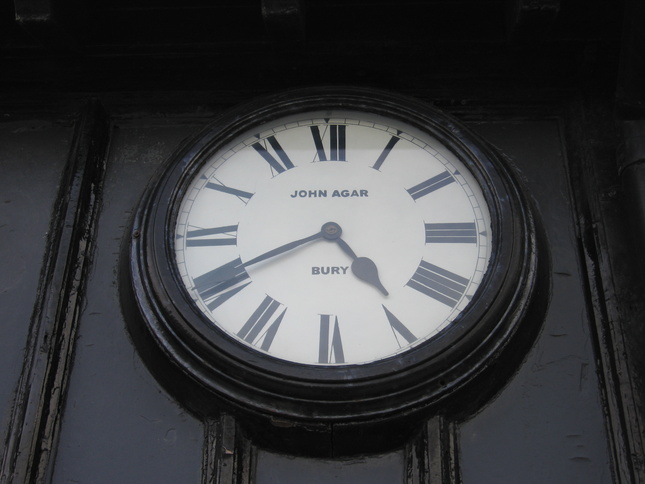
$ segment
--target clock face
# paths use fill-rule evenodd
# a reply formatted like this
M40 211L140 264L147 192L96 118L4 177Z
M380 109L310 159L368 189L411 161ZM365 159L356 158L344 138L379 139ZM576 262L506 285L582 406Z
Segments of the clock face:
M454 152L432 135L396 118L355 110L332 109L280 116L241 132L206 157L185 184L176 206L174 229L174 263L186 293L209 323L249 349L289 362L323 366L365 364L407 352L442 333L466 309L485 277L495 239L489 209L479 182Z
M538 256L541 241L529 206L502 157L485 142L453 118L414 99L380 91L355 88L329 87L285 92L257 100L227 112L183 144L149 186L135 215L122 300L131 335L153 372L179 398L200 414L214 412L213 399L275 429L274 421L359 425L398 425L413 413L429 411L450 400L440 411L463 412L494 390L487 372L495 371L495 381L503 382L499 369L512 370L541 320L548 293L548 258ZM459 398L460 392L477 387L478 398Z

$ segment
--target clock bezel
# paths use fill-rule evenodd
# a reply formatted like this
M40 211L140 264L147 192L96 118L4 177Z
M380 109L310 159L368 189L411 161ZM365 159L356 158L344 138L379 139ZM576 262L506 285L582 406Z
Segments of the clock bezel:
M378 418L441 402L475 379L496 361L526 318L539 279L538 244L535 223L528 204L501 156L477 135L450 116L415 99L374 90L332 87L291 91L252 102L223 115L185 144L171 159L163 171L146 192L135 218L129 256L131 288L141 316L135 324L144 326L150 341L191 383L239 408L280 418L322 421L348 421ZM464 311L437 335L407 351L371 363L325 366L294 363L257 351L233 338L202 314L183 286L174 261L174 228L178 206L189 182L205 161L235 137L253 127L286 115L330 109L368 112L400 120L430 134L450 150L465 164L481 187L489 209L494 237L489 267L474 296Z

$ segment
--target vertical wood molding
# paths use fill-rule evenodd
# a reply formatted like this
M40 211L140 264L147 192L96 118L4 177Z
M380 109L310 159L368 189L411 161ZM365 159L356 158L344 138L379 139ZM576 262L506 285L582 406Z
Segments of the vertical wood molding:
M591 329L597 354L606 428L614 482L619 483L645 482L645 445L641 412L642 397L634 380L638 370L633 367L634 353L642 351L642 346L632 348L639 336L629 329L633 321L642 321L642 295L633 292L630 279L636 265L633 259L622 260L626 238L620 236L634 229L625 225L625 214L619 202L614 122L610 108L598 101L580 99L569 108L567 123L564 127L567 142L572 191L575 195L584 268L586 272L589 309L594 325Z
M255 466L256 450L250 441L243 434L237 425L235 418L227 414L223 414L217 417L206 417L204 421L204 434L205 432L202 471L202 484L252 484Z
M457 484L461 482L458 464L458 442L455 423L442 416L435 416L426 422L421 433L415 441L406 448L406 484Z
M65 171L60 182L59 192L53 208L46 253L41 272L35 307L30 322L30 337L26 344L22 373L18 383L7 436L2 457L0 483L38 483L47 482L52 470L72 362L79 316L82 310L86 279L94 246L94 234L100 206L100 195L104 176L110 129L108 117L98 100L90 100L78 118Z

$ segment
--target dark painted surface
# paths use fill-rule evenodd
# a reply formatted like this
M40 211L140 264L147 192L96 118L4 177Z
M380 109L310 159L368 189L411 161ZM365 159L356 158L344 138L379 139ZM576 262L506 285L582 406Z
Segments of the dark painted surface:
M541 335L519 371L495 400L474 417L460 426L461 469L464 482L587 483L613 483L599 386L592 333L593 322L589 313L583 272L577 240L577 230L560 127L557 120L529 121L477 125L477 130L510 157L519 169L542 217L551 250L553 285L550 307ZM491 461L501 465L491 466Z
M54 483L82 482L93 483L200 482L203 432L201 424L169 398L159 387L143 365L129 339L121 313L118 294L117 274L122 238L129 233L130 215L153 172L185 136L195 130L193 126L169 125L162 120L138 120L133 123L115 123L104 190L104 200L99 222L98 242L80 323L74 363L53 478Z
M296 459L292 457L261 451L258 455L256 484L297 484L305 482L309 484L327 484L337 482L356 483L363 482L373 484L395 484L404 482L405 473L403 452L398 452L346 460Z
M15 389L22 370L25 347L28 343L30 324L35 304L38 300L39 281L47 247L47 240L54 204L67 158L72 131L71 127L46 119L0 122L0 253L2 257L0 276L0 363L2 377L0 381L0 435L5 436L9 425Z

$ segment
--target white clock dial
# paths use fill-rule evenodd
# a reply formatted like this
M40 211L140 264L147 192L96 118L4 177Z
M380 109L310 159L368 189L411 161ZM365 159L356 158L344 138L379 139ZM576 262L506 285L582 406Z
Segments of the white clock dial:
M176 263L186 290L206 317L233 338L258 351L293 362L315 365L361 364L380 360L410 349L437 335L465 309L482 281L490 260L492 243L491 218L481 189L465 165L436 139L398 120L354 111L335 111L284 117L242 135L209 158L187 188L178 210L175 238Z

